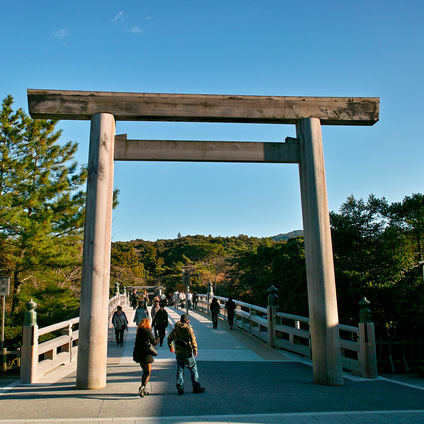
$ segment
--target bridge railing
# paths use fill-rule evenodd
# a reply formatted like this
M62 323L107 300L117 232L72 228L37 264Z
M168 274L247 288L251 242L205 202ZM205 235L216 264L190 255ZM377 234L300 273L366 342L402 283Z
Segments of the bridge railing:
M37 305L33 302L28 302L23 331L23 338L21 352L21 365L20 378L22 383L34 383L47 374L60 366L68 364L76 360L78 352L79 327L79 317L40 328L36 325L36 316L35 309ZM117 305L128 306L128 297L125 291L120 295L118 290L113 297L109 299L108 315L109 323ZM40 341L46 338L49 339L45 341Z
M237 300L233 300L236 305L234 325L263 340L273 346L297 354L309 359L312 357L309 326L310 318L276 311L271 307L266 308L250 304ZM372 321L364 320L358 327L339 324L342 365L344 369L367 378L377 378L377 373L374 328ZM226 319L227 314L224 306L228 298L219 296L209 296L201 293L198 297L198 308L204 312L209 313L211 299L215 297L219 302L221 307L219 315L222 319Z

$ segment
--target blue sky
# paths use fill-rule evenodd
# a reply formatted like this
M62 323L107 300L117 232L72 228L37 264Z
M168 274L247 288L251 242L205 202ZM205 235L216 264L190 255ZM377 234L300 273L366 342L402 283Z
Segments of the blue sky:
M13 2L1 0L0 31L2 43L0 74L0 98L13 94L16 106L28 111L26 93L27 88L167 93L305 96L381 97L380 121L372 127L323 126L323 136L329 207L336 212L349 194L366 199L371 192L392 202L412 193L424 192L423 127L424 2L416 0L328 1L243 0L187 1L28 1ZM302 228L299 182L297 164L235 164L205 163L115 162L115 185L120 191L120 204L114 212L112 240L174 238L177 234L236 235L269 236ZM117 122L117 133L127 133L129 138L267 141L281 141L296 134L293 125ZM88 156L89 121L60 121L58 127L63 129L63 141L73 140L80 144L77 161L86 164Z

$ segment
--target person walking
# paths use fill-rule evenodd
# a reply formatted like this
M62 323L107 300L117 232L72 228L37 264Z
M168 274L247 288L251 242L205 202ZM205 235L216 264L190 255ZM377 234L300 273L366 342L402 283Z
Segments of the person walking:
M193 297L193 309L197 309L198 297L198 296L197 292L194 292Z
M123 311L121 306L117 306L117 311L114 312L112 319L112 323L114 327L115 331L116 342L119 347L119 345L123 346L123 338L124 332L127 328L128 322L125 312Z
M234 322L234 318L236 306L235 302L233 301L231 295L228 299L228 300L225 305L225 308L227 311L228 322L231 330L233 329Z
M163 342L165 335L166 328L168 325L168 314L166 310L165 309L165 304L161 301L159 309L155 314L152 324L153 325L155 330L155 334L158 333L160 344L160 346L163 346Z
M155 321L155 316L157 312L160 308L159 304L159 300L155 300L154 303L154 304L151 308L150 312L150 316L152 320L152 326L154 330L154 334L155 338L158 338L158 332L157 328L154 323Z
M179 294L179 307L182 309L186 308L185 307L185 303L186 297L185 293L181 291Z
M181 317L179 322L176 322L174 327L168 337L168 345L171 352L176 354L177 366L177 383L176 385L179 395L184 394L184 368L186 367L190 370L193 393L203 393L206 389L200 385L196 359L198 349L195 335L192 328L189 323L189 318L187 314L183 314Z
M141 380L141 385L139 388L139 396L143 397L150 394L146 386L150 378L152 369L152 364L157 353L152 346L156 345L157 343L152 333L150 323L148 318L143 318L137 327L136 337L133 355L133 360L139 363L143 372Z
M148 318L148 313L147 309L146 304L143 300L141 300L138 302L138 306L134 315L133 323L134 322L135 322L137 326L138 326L142 319L147 318Z
M217 327L218 321L218 317L221 307L216 298L214 297L212 300L210 307L210 309L212 317L213 328L216 329Z
M178 290L176 290L173 295L173 306L178 309L179 305L178 306L179 302L179 294Z
M135 288L130 295L130 301L131 307L135 310L137 306L137 291Z

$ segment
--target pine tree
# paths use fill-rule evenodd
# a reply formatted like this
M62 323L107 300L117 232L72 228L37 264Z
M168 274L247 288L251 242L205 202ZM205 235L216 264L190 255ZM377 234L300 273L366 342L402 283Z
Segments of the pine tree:
M77 166L73 159L78 147L76 142L68 142L62 146L59 142L61 131L56 129L56 120L33 120L21 109L13 111L13 96L8 96L3 100L0 115L0 274L11 276L12 296L12 313L16 311L21 286L27 281L33 281L34 273L46 270L58 269L76 264L79 259L80 243L83 226L85 195L83 188L86 180L86 170Z

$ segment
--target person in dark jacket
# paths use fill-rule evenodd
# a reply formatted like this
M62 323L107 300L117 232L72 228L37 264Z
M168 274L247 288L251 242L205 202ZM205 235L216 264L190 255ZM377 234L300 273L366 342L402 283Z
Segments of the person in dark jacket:
M164 308L165 304L161 302L159 306L159 309L155 314L152 325L153 325L155 330L155 335L157 331L157 333L159 337L160 342L160 346L162 346L165 335L166 328L168 325L168 314L166 310Z
M135 288L130 295L130 301L131 307L135 310L137 306L137 291Z
M191 378L193 389L193 393L203 393L206 389L200 385L197 364L195 358L197 355L197 344L195 335L189 323L189 318L187 314L183 314L181 317L179 322L176 322L174 327L168 337L168 344L170 351L176 353L177 367L177 390L180 395L184 394L184 367L190 368Z
M151 345L156 345L156 341L152 334L150 322L148 318L143 318L137 328L136 339L133 354L133 359L140 364L143 372L141 380L141 385L139 389L139 396L142 397L149 394L146 385L150 378L151 374L152 364L154 361L154 357L149 349Z
M128 321L125 312L123 311L121 306L117 306L117 310L114 313L112 319L112 323L113 325L115 330L116 342L119 347L119 345L123 346L123 339L124 331L127 330L128 332Z
M211 314L212 316L213 328L217 328L218 321L218 317L220 310L221 307L216 298L213 298L210 307Z
M158 312L160 308L160 304L159 300L154 300L154 305L151 307L150 316L152 320L152 325L154 332L155 339L159 337L158 332L158 327L154 324L155 322L155 318L156 312Z
M232 299L232 297L229 297L228 300L225 305L225 309L227 310L228 321L231 331L233 328L234 322L234 318L236 306L235 302Z
M193 309L197 309L198 300L198 296L197 292L194 292L193 297Z

